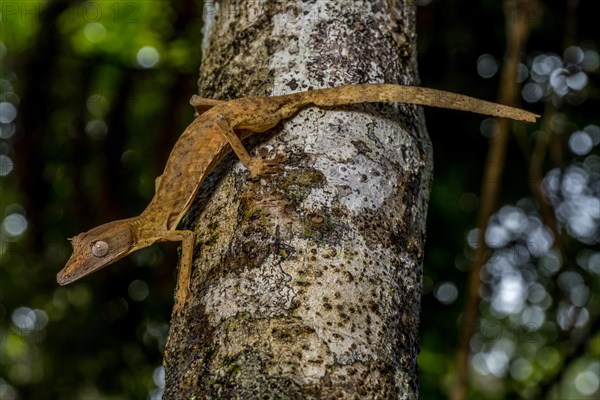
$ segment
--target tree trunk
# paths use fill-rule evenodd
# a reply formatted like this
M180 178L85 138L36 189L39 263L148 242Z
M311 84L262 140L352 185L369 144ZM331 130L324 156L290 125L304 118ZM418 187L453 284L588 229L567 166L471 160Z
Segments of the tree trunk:
M357 105L333 110L308 108L274 129L271 139L256 138L261 144L255 153L271 157L278 153L287 156L284 173L253 182L248 173L233 157L226 159L208 179L184 223L197 234L191 298L181 315L174 316L165 353L165 399L218 398L389 398L412 399L419 397L417 379L418 328L426 209L432 173L431 147L421 110L411 105ZM358 82L417 84L414 15L413 2L375 0L263 1L237 1L223 1L219 10L205 2L209 36L205 47L199 82L201 96L224 99L253 95L272 95Z

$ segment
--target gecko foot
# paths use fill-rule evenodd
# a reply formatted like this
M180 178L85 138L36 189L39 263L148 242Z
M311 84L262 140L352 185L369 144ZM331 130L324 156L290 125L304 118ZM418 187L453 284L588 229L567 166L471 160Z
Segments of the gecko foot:
M190 296L189 295L186 290L186 293L184 294L177 293L175 297L175 300L173 308L173 312L174 314L178 314L182 311Z
M283 172L283 164L287 158L282 155L277 155L271 159L267 160L260 157L253 157L250 164L248 167L250 174L252 178L257 178L262 176L275 174L279 174Z
M175 296L173 310L174 314L179 314L191 297L190 288L190 278L185 274L179 276Z

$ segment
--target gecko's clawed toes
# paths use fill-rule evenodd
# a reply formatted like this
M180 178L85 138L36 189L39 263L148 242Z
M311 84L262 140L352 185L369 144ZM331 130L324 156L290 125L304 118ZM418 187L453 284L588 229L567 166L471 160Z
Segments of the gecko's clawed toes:
M259 157L253 158L251 163L248 167L250 174L252 178L258 178L266 175L281 174L283 171L283 164L286 159L286 157L282 155L277 155L271 159L267 160Z
M174 314L178 314L183 310L185 305L190 298L191 298L189 294L185 295L182 295L178 294L175 297L175 301L173 307L173 312Z

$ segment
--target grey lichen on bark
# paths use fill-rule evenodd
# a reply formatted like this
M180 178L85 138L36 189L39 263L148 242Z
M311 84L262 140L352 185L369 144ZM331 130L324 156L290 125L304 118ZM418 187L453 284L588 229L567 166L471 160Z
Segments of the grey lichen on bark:
M165 399L196 398L417 398L418 324L426 211L432 172L431 145L425 129L422 111L418 107L402 105L364 105L326 110L309 107L273 130L272 138L255 138L260 144L253 151L268 158L280 153L288 157L282 174L254 181L233 157L225 160L205 184L185 222L197 235L191 298L181 315L174 316L165 353ZM413 2L375 0L365 1L228 1L204 12L214 13L200 71L199 87L201 96L224 99L253 95L271 95L357 82L417 84Z

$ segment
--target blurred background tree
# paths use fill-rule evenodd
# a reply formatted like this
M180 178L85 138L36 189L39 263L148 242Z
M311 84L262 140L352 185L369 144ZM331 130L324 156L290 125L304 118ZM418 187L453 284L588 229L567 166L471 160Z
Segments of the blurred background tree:
M72 286L58 287L54 278L72 251L66 238L107 221L138 214L148 202L172 144L194 115L187 102L196 89L197 71L201 61L202 11L212 9L212 1L4 1L0 6L0 399L158 399L162 392L162 356L172 304L176 247L168 244L150 247ZM529 33L517 70L520 98L525 108L545 114L537 125L519 128L509 137L502 180L493 215L484 231L476 227L487 148L498 128L496 121L443 110L426 109L427 123L434 146L436 171L430 206L424 267L420 367L423 399L445 398L454 392L458 376L461 335L469 334L466 398L494 399L509 398L593 399L600 394L600 252L599 247L600 202L599 37L591 1L531 2L517 2L535 8L527 17ZM498 96L507 40L503 2L488 0L479 2L419 0L419 69L423 85L494 100ZM473 303L467 287L480 232L486 243L477 320L465 321L465 307Z

